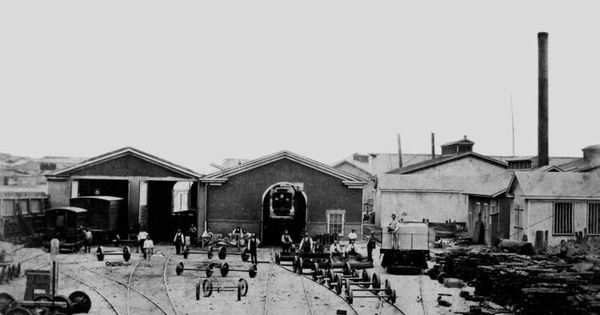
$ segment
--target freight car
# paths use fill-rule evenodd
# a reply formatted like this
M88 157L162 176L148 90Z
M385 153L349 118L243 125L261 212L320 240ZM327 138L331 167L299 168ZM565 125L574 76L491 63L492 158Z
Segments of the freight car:
M396 233L397 241L394 247L392 235L393 234L384 229L382 235L382 243L380 252L383 256L381 263L382 267L387 268L388 273L403 274L420 274L423 269L427 268L427 259L429 255L429 230L428 223L424 222L399 222L399 227Z
M103 243L112 240L119 234L126 236L127 228L126 215L122 213L123 199L118 197L110 196L81 196L70 199L70 206L82 208L88 210L86 223L83 225L89 228L92 233L94 243Z
M44 246L49 249L51 238L57 238L60 242L60 250L75 252L79 250L83 243L83 235L80 227L85 225L87 220L87 210L82 208L74 207L58 207L45 210L44 213L46 220L46 229L44 239Z

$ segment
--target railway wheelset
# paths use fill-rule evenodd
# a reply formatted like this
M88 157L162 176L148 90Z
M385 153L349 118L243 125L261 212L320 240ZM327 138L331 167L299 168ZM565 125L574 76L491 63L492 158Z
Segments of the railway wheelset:
M316 263L313 268L312 279L333 290L339 295L344 292L346 301L350 304L354 303L354 299L369 298L382 298L391 304L395 304L397 297L396 291L391 286L387 278L382 285L381 280L377 273L373 273L370 277L366 269L360 273L355 269L350 269L349 264L344 265L342 272L337 272L332 269L321 269ZM373 295L355 295L355 292L369 292Z
M45 294L39 294L35 296L30 300L17 300L9 294L5 293L0 293L0 313L7 315L34 315L41 314L64 315L82 313L88 313L91 308L91 299L85 292L79 291L73 291L68 297L61 295L57 295L53 296Z
M250 254L248 250L244 249L241 251L229 252L226 246L222 246L217 250L209 245L207 250L191 250L189 246L185 246L183 250L183 255L184 259L187 259L189 255L194 254L202 255L206 255L208 259L212 259L215 254L215 252L220 260L225 260L229 256L233 255L240 256L243 262L247 262L250 258Z

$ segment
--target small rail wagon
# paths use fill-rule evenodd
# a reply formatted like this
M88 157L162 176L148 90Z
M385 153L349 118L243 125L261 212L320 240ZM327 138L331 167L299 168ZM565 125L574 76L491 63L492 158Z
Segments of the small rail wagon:
M382 234L382 243L380 252L384 255L381 262L382 267L387 268L388 273L404 273L409 274L420 273L422 269L427 268L427 259L429 255L429 230L428 223L422 222L399 222L399 227L396 233L397 242L393 245L393 235L384 228Z
M108 196L81 196L70 199L70 206L82 208L88 210L87 215L87 220L84 226L89 228L92 233L94 243L98 243L113 239L120 232L127 232L126 220L122 220L127 216L121 215L123 198Z
M57 207L43 211L46 219L46 229L44 239L44 243L48 249L49 248L51 238L57 238L60 242L60 249L67 251L78 251L83 243L83 235L80 227L85 225L87 221L87 210L82 208L74 207Z

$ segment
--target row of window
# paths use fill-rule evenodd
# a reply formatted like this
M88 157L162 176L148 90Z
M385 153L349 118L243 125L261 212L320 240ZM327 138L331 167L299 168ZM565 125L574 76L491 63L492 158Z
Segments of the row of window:
M553 223L553 234L572 235L574 232L574 218L573 203L565 202L557 202L554 204ZM597 235L600 234L600 203L588 203L587 220L587 234Z

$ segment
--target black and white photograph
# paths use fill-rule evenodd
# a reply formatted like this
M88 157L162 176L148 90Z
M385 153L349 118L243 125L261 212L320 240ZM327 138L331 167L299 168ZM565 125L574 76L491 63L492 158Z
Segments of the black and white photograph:
M194 314L313 315L600 315L600 131L595 131L600 113L600 4L593 1L403 1L310 0L306 1L156 1L7 0L0 3L0 315L190 315Z

